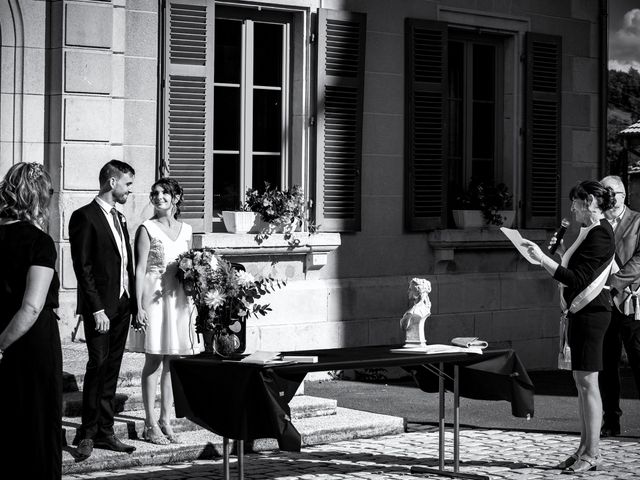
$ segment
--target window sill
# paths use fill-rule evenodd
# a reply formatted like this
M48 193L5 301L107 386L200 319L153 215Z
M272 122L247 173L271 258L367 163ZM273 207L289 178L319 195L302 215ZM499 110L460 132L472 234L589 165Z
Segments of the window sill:
M428 235L428 243L434 250L435 265L436 273L446 271L446 267L441 264L454 261L456 250L476 251L499 250L505 250L512 249L516 252L510 240L497 228L486 228L450 229L432 231ZM520 230L521 235L530 240L539 244L545 242L548 237L547 231L543 229L528 229L526 230Z
M339 233L319 233L311 234L304 232L295 232L292 237L300 241L298 245L292 246L284 238L284 234L272 234L259 245L255 240L255 234L208 233L204 234L194 234L193 239L193 246L197 248L208 247L215 249L216 253L225 256L240 256L247 257L273 255L288 256L296 256L305 255L305 270L314 270L322 268L327 262L329 254L340 246L341 238Z

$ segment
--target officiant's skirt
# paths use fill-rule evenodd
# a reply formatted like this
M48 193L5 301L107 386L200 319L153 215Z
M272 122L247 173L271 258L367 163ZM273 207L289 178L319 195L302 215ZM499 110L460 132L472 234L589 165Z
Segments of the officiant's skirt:
M568 339L571 350L571 362L572 370L589 371L599 371L603 369L603 344L604 336L611 319L611 311L603 309L593 310L590 309L586 311L582 310L574 314L569 313Z

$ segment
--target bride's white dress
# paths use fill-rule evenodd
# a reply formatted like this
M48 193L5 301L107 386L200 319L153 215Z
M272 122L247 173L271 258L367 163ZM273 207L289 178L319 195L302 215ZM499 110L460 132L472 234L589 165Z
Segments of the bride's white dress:
M192 230L190 225L182 223L180 234L175 240L171 240L152 219L142 223L150 236L150 246L143 286L142 304L148 315L146 331L137 331L130 329L127 344L128 351L167 355L191 355L199 353L204 350L202 340L195 332L195 320L196 314L192 301L185 293L176 276L177 270L176 257L188 250L188 242L191 238Z

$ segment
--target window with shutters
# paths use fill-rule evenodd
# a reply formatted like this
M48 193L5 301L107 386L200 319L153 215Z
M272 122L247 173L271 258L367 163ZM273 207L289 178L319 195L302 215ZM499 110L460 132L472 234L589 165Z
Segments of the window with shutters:
M526 32L524 49L520 38L513 31L524 31L525 24L505 21L513 30L462 29L443 22L408 18L405 27L406 40L405 137L405 224L410 231L424 231L454 227L451 211L456 208L456 199L472 180L506 184L513 193L518 226L528 228L553 227L559 211L561 68L562 49L559 37ZM469 20L452 14L452 20Z
M366 14L321 9L311 15L305 8L231 6L207 0L167 0L164 11L163 114L162 142L159 149L161 174L176 177L185 188L184 219L193 225L195 232L222 231L219 214L222 210L235 209L243 202L247 188L263 189L266 182L276 188L288 188L295 184L303 186L313 206L310 216L325 232L354 231L360 228L360 188Z
M267 15L233 9L217 8L214 32L215 44L214 90L213 191L213 213L236 209L244 199L244 193L248 187L263 189L266 181L274 188L285 188L287 183L289 148L290 142L287 134L290 126L289 98L290 94L290 41L291 19L290 15L271 12Z

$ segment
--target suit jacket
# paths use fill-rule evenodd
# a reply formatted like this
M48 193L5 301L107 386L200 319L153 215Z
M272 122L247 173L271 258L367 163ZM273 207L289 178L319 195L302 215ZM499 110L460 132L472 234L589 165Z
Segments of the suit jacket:
M117 312L120 296L120 278L121 258L116 241L106 218L99 204L95 200L73 212L70 221L69 228L72 260L75 274L77 279L77 312L85 317L103 309L108 317L112 318ZM137 311L134 274L134 263L130 245L129 235L123 215L118 212L124 236L128 258L128 265L127 269L129 280L128 289L132 314Z
M634 313L632 298L628 289L625 293L625 287L630 287L633 291L637 290L640 285L640 213L627 208L615 230L616 256L616 261L620 269L617 273L611 276L608 284L619 292L613 300L619 307L621 311L627 314Z

